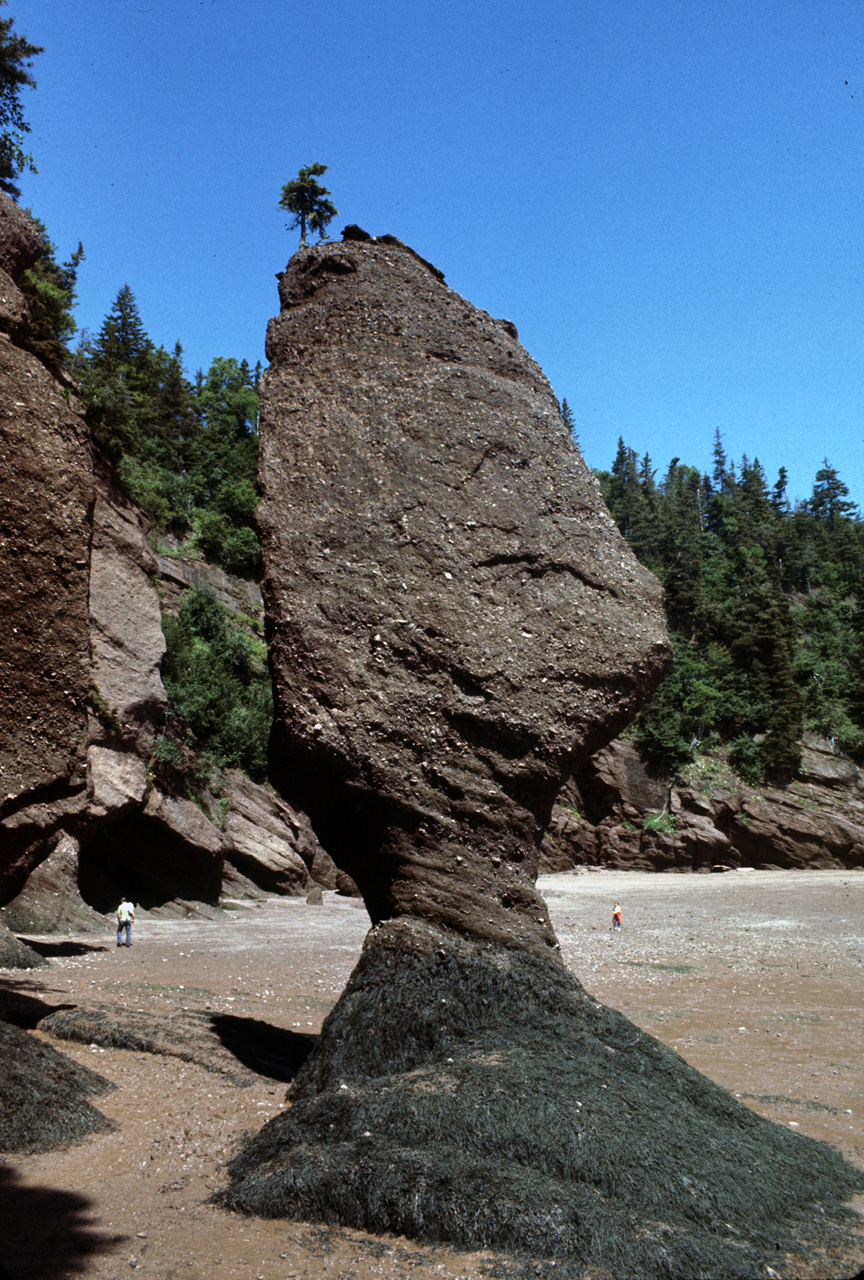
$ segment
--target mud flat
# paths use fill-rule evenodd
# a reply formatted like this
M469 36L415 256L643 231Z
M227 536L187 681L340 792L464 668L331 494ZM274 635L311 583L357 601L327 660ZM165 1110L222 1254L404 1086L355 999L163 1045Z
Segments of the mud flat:
M281 1109L292 1062L273 1053L273 1027L295 1048L317 1032L353 968L369 923L362 906L328 893L319 908L295 899L273 899L258 907L238 906L218 922L138 920L132 950L116 949L110 930L103 940L33 939L51 960L51 968L27 973L0 970L0 1003L20 1024L31 1025L50 1010L65 1006L108 1008L131 1023L144 1015L180 1021L193 1016L219 1027L224 1053L237 1061L234 1073L177 1057L50 1041L118 1086L97 1105L119 1127L65 1151L0 1159L0 1262L12 1280L110 1280L135 1273L157 1280L301 1280L330 1276L346 1279L567 1275L563 1265L452 1251L325 1226L241 1218L207 1204L241 1138ZM785 1125L830 1143L861 1168L864 1160L864 872L739 872L700 876L598 871L540 878L566 962L595 997L619 1010L757 1111ZM814 1257L807 1269L776 1264L780 1277L852 1277L864 1264L864 1236L859 1249L841 1257ZM625 927L611 933L614 900L620 900Z

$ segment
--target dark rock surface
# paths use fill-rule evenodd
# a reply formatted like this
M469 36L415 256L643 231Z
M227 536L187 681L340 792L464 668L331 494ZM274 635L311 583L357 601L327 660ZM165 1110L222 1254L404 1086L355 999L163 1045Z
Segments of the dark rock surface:
M3 520L0 532L0 612L3 618L3 641L0 647L0 817L13 813L36 800L71 796L84 787L89 673L89 626L87 610L88 549L93 483L85 429L43 364L0 332L0 476L3 493ZM15 270L15 234L23 216L5 196L0 204L0 256ZM16 853L26 842L9 838L8 844Z
M801 869L864 868L864 774L851 760L836 753L829 741L807 733L798 778L784 787L749 787L719 759L703 758L674 778L659 776L648 768L631 745L617 740L598 753L570 779L558 799L542 848L542 864L547 870L562 870L581 865L602 865L618 869L691 871L744 867Z
M268 368L262 384L260 523L266 574L264 588L277 698L270 776L281 793L309 814L325 847L358 884L374 922L400 914L420 916L465 933L543 953L555 942L545 907L534 891L538 842L563 776L627 723L663 674L668 660L659 586L635 561L604 508L598 489L561 421L557 403L540 369L519 345L512 327L477 310L448 288L435 270L393 237L301 249L280 279L281 314L267 329Z
M12 932L0 923L0 969L32 969L46 966L47 962L40 954L14 936Z
M210 1072L221 1074L238 1087L248 1087L255 1073L285 1082L292 1080L314 1044L314 1037L273 1026L260 1020L197 1009L188 1009L163 1015L105 1005L95 1005L85 1008L61 1009L50 1013L39 1022L39 1029L58 1039L178 1058L184 1061L197 1063Z

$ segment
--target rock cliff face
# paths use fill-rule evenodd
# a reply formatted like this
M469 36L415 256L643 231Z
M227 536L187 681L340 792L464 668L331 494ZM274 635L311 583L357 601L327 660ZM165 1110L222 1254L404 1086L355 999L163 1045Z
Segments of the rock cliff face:
M31 264L39 254L39 239L29 219L4 195L0 193L0 255L3 302L0 318L0 473L2 488L0 603L4 625L0 657L0 813L5 823L3 872L22 882L45 848L34 845L33 832L43 821L32 816L33 806L74 807L86 786L87 702L90 676L88 594L89 546L94 489L86 431L51 375L35 357L14 344L27 320L26 302L11 277Z
M11 929L35 932L106 927L99 913L112 910L124 891L146 909L180 912L213 911L221 894L306 893L313 875L334 887L337 872L316 841L306 817L238 773L230 775L223 798L224 820L214 824L191 801L163 794L152 780L150 765L155 737L164 719L166 698L159 670L165 647L156 581L162 571L169 600L204 578L234 607L225 575L218 570L158 560L148 546L145 516L116 488L107 465L93 449L72 397L34 356L17 344L26 338L27 305L13 278L37 258L42 242L30 219L0 192L0 482L2 486L0 604L5 622L0 644L0 919ZM0 956L10 962L28 959L5 936Z
M279 790L309 813L326 848L360 887L374 922L405 913L496 942L544 951L555 942L545 907L534 891L537 844L563 776L630 720L665 671L668 658L659 586L636 562L605 510L598 489L560 419L558 405L541 370L518 343L514 326L477 310L444 285L441 275L394 238L302 249L280 279L281 315L268 326L268 367L262 386L260 523L266 572L264 590L278 706L270 773Z
M675 778L654 775L631 746L621 740L608 745L576 773L559 796L541 851L545 869L562 870L581 865L601 865L620 869L702 871L747 867L770 868L855 868L864 866L864 773L850 760L835 753L828 741L807 733L797 780L782 788L748 786L719 760L704 759Z

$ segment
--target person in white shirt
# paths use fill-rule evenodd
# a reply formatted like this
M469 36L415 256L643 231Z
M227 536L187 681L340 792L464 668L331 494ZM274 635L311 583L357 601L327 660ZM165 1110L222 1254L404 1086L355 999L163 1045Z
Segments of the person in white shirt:
M117 919L117 946L123 946L122 934L125 929L125 946L131 946L131 928L135 915L133 904L123 897L116 913Z

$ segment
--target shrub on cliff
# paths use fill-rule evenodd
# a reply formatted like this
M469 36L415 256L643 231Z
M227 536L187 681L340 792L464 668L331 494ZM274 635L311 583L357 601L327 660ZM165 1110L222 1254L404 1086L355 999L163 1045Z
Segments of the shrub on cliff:
M265 645L248 635L212 593L201 587L188 592L176 616L162 615L167 648L161 672L168 697L168 731L219 768L238 767L259 782L267 777L267 744L272 717L272 697Z

